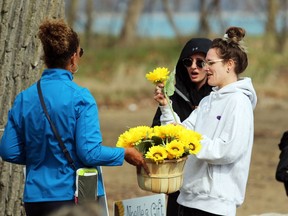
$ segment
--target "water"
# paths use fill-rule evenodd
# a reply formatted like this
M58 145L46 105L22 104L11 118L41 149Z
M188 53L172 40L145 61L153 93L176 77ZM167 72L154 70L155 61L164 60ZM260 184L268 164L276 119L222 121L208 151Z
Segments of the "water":
M209 24L213 33L222 34L227 27L232 26L238 26L242 27L247 31L247 35L262 35L265 31L265 24L266 18L264 13L257 14L238 12L233 12L233 16L227 13L223 13L221 19L216 16L211 16L209 20ZM172 28L165 14L163 13L158 13L156 14L142 14L138 23L137 30L137 35L144 37L158 37L171 38L175 37L175 33ZM106 14L99 14L95 17L93 27L93 31L96 33L102 33L112 35L119 35L124 21L124 14L104 13ZM174 14L174 20L177 27L181 35L186 35L197 34L199 29L198 25L199 21L199 17L197 13L181 13L177 14ZM79 20L76 26L76 30L82 32L85 21L85 17L82 16ZM279 28L281 22L277 21L278 26Z

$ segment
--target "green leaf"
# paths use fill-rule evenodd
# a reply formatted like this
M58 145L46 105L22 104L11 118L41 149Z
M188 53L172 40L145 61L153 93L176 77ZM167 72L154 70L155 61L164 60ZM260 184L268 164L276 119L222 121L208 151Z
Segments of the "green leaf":
M175 88L175 68L172 72L171 71L164 87L164 91L165 91L168 97L174 94Z
M163 144L163 140L159 137L157 136L152 136L152 138L150 139L152 139L155 146Z
M135 146L136 149L140 152L144 154L148 151L149 148L152 147L153 143L154 142L150 140L147 140L143 141Z

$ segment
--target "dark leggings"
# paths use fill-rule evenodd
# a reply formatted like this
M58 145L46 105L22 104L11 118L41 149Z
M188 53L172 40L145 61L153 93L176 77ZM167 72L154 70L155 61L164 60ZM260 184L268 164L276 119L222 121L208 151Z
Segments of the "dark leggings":
M177 199L180 193L181 192L177 191L168 195L167 207L167 211L166 216L177 216L178 212L179 204L177 203Z
M179 205L179 209L178 216L221 216L219 215L213 214L211 213L196 209L192 208L190 208L183 206Z
M67 201L62 201L44 202L36 202L24 203L24 205L26 213L27 216L48 216L48 215L64 206L73 206L74 204L74 200L71 200Z

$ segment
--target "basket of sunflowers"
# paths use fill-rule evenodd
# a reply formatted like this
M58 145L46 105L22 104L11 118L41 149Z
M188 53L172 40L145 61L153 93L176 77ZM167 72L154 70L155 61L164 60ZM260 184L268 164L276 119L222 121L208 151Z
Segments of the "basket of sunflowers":
M145 126L139 126L129 129L119 136L116 146L121 147L134 147L143 154L147 165L150 171L150 175L147 175L145 171L141 168L140 173L137 173L137 179L139 187L144 190L156 193L164 193L168 194L177 191L182 186L183 180L183 169L188 155L192 154L196 154L200 151L201 147L200 141L202 138L201 134L191 130L189 130L179 124L169 124L167 125L151 127ZM168 101L170 96L174 94L175 89L174 87L175 79L175 71L171 72L165 67L159 67L146 74L146 78L154 84L162 83L165 84L163 92ZM178 123L170 103L168 103L170 109L174 117L175 123Z
M121 147L134 147L143 154L144 157L150 171L150 175L147 175L143 168L137 175L137 179L139 187L144 190L156 193L164 193L168 194L177 191L182 186L183 178L183 170L188 154L195 154L200 151L201 147L200 141L201 139L201 134L191 130L189 130L180 125L168 124L169 125L151 127L145 126L139 126L129 129L119 136L116 146Z

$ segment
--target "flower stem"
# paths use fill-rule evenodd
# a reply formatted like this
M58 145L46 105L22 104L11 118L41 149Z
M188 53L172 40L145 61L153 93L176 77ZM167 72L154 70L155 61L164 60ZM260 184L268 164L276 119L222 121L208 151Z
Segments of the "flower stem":
M168 105L172 113L175 123L179 124L178 123L180 122L178 122L176 117L174 111L170 102L170 100L166 92L167 91L164 91L164 95L168 103Z

